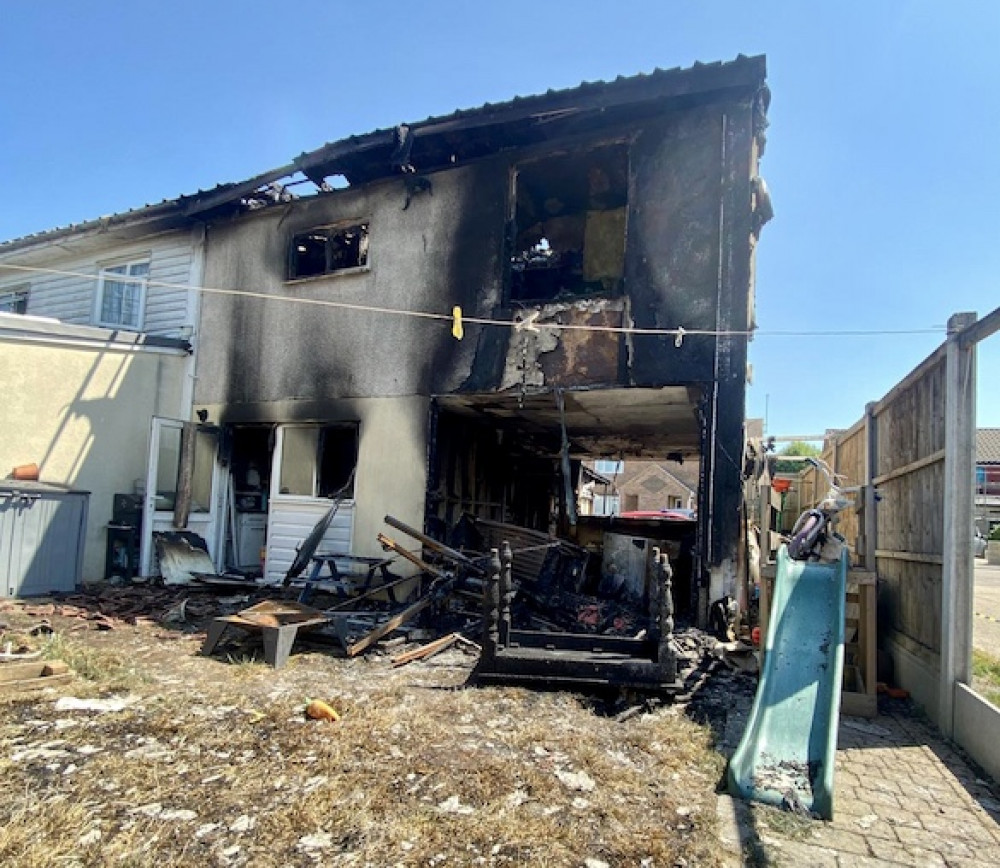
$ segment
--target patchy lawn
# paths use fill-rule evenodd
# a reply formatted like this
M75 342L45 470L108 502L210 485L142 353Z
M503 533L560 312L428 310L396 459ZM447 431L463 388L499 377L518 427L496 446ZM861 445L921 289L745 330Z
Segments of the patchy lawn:
M973 687L994 705L1000 706L1000 659L986 652L973 648L972 659Z
M476 658L455 647L427 661L393 669L385 652L347 660L326 650L298 651L281 671L254 661L250 644L209 659L197 655L202 635L168 630L146 622L99 632L53 615L54 636L26 638L33 619L18 605L0 616L7 626L6 640L36 646L70 663L79 674L71 683L46 691L0 698L0 864L29 868L58 865L192 866L373 865L665 866L722 864L723 853L717 840L714 790L723 768L707 727L692 722L680 707L663 707L616 722L601 702L563 693L539 693L516 688L466 686ZM307 698L324 698L341 712L338 723L307 720L302 713ZM120 710L71 709L56 700L67 697L120 700Z

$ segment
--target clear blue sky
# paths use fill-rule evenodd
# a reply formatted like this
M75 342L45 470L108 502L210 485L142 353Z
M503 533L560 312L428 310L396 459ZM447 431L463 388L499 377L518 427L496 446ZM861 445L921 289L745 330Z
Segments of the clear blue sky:
M254 175L332 140L396 123L593 80L762 53L767 55L772 100L768 146L761 168L773 195L777 217L763 231L757 263L758 335L750 347L755 376L747 412L767 417L770 434L816 433L856 422L866 402L878 398L939 344L948 315L967 309L985 315L1000 303L1000 3L995 0L840 0L834 3L688 0L577 2L293 2L42 0L5 3L0 26L0 157L4 182L0 238L10 238L123 210ZM1000 334L981 346L980 367L979 424L1000 426ZM815 330L914 330L938 326L941 334L795 338L767 332Z

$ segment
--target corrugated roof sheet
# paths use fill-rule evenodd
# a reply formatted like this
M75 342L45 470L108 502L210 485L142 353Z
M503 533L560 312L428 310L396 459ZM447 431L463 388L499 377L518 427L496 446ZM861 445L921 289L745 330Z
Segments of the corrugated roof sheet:
M628 85L654 83L687 73L712 71L743 66L763 68L764 60L763 56L750 57L740 54L733 61L704 63L696 62L690 67L656 68L650 73L641 72L631 76L618 75L613 81L598 80L582 82L578 85L560 89L549 89L543 94L516 96L509 100L496 103L485 103L474 108L458 109L449 114L428 117L420 121L406 122L413 129L486 115L497 114L513 108L523 109L571 96L585 95ZM298 159L332 146L360 142L371 137L394 132L395 127L377 129L362 135L353 135L343 139L328 143L313 151L303 153Z

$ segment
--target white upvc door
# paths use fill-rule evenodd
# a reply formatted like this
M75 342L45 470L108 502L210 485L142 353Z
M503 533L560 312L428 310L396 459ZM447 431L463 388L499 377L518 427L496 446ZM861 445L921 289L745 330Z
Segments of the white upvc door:
M182 529L174 526L174 511L182 458L182 440L185 423L181 420L153 416L152 421L143 513L142 534L140 549L140 575L152 576L157 571L153 533L186 530L195 533L204 539L216 568L221 570L224 553L223 538L224 526L220 519L225 513L226 486L224 482L225 471L218 459L218 430L208 428L194 428L192 434L195 439L191 472L191 502L186 524Z
M319 476L317 440L319 425L282 425L277 428L271 478L271 493L269 499L265 570L265 581L281 582L293 561L299 546L333 504L332 498L315 496ZM352 551L355 502L352 498L340 502L334 518L319 547L319 551L345 553Z

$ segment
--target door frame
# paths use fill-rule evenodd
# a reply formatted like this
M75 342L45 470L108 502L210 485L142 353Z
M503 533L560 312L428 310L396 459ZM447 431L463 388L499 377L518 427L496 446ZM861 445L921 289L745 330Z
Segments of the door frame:
M157 483L162 433L168 429L183 432L185 420L153 416L151 423L143 508L140 548L139 574L144 577L151 576L154 559L153 533L168 530L191 530L198 533L205 539L210 555L217 570L222 569L224 557L224 524L221 519L226 513L227 486L226 481L227 468L222 467L219 457L219 439L216 435L212 466L212 475L208 511L190 512L185 529L173 528L174 509L164 510L157 509Z

